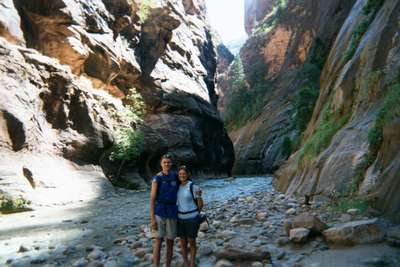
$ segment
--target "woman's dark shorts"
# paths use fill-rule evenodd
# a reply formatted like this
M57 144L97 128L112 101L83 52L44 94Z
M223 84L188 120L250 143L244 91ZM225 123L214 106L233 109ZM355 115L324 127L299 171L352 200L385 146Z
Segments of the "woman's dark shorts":
M198 217L191 219L178 219L178 225L177 233L178 237L185 237L192 238L196 238L198 233L199 228Z

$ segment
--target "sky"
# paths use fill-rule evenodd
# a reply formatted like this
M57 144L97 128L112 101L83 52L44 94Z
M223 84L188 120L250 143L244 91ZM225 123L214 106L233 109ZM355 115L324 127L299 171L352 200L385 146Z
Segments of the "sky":
M244 28L244 0L206 0L207 11L209 20L212 26L220 35L224 43L239 39L247 35L246 34Z

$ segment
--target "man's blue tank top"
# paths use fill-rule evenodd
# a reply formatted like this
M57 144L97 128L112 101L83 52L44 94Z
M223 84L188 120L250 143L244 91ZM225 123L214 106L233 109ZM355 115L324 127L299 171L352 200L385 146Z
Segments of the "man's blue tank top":
M155 214L163 218L177 219L178 211L176 201L177 203L177 192L179 188L179 182L177 174L173 172L169 172L168 176L163 174L161 175L154 176L153 181L157 182L158 187L157 192L155 208Z

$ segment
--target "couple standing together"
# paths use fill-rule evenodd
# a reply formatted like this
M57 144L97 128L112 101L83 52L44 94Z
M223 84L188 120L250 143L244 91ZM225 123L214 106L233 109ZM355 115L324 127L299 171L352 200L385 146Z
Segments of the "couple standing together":
M199 228L199 215L203 206L202 193L200 188L192 183L189 178L190 174L188 170L185 166L180 166L177 174L171 170L172 165L171 156L167 154L161 157L161 165L162 171L153 178L151 189L150 206L150 218L151 228L154 236L153 247L153 266L158 267L160 264L160 253L163 240L166 239L166 266L170 267L172 262L174 240L177 235L180 239L181 252L185 267L194 267L196 254L196 239ZM187 255L190 254L190 259Z

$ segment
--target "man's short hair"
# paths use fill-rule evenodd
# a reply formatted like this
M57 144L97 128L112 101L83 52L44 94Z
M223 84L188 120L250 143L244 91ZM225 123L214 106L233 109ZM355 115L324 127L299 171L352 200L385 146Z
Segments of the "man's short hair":
M172 160L172 155L168 153L164 154L161 158L161 160L166 159Z

